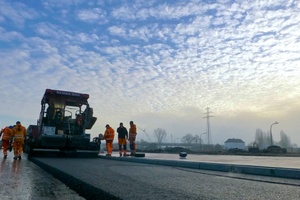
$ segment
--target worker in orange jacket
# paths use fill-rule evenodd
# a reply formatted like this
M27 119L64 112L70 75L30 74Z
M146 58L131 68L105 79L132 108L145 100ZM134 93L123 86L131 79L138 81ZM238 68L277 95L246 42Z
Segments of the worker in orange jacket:
M1 130L1 132L0 137L2 134L2 145L4 157L5 160L7 157L7 152L9 145L10 147L10 142L12 138L12 134L13 130L11 129L14 127L10 126L9 126L5 127L5 128Z
M137 130L136 126L133 121L130 121L129 136L130 147L131 151L131 155L134 156L136 153L136 144L135 139L136 141Z
M17 121L16 124L13 129L12 136L14 139L13 147L14 149L14 157L15 161L17 159L21 160L21 157L23 152L23 148L25 137L26 139L27 132L26 128L23 126L22 125L20 121Z
M104 134L103 139L106 140L107 156L111 156L113 147L113 142L115 134L114 133L114 129L111 127L110 126L108 123L105 127L106 127L105 133Z

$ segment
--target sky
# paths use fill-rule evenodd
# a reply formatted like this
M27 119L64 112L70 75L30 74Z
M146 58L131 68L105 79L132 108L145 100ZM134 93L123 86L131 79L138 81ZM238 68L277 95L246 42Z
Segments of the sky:
M229 138L240 138L247 144L254 141L256 128L269 133L272 122L280 122L272 127L274 141L280 141L280 131L284 131L290 138L291 142L300 145L300 0L247 0L243 1L227 0L121 0L38 0L0 0L0 103L0 126L13 125L19 119L25 127L36 123L39 116L41 99L46 88L90 94L89 102L94 111L97 121L92 129L87 131L93 136L103 133L107 123L116 129L121 121L128 129L130 120L135 122L138 128L137 140L155 141L153 134L156 128L165 129L167 136L165 142L179 142L185 134L200 135L207 131L207 123L206 112L209 107L209 113L211 144L223 144ZM207 142L207 135L203 134L202 139Z

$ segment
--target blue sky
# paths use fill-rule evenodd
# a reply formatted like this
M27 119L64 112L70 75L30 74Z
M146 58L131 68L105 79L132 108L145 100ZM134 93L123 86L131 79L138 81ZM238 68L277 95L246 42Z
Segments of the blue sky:
M240 138L247 144L254 140L255 130L259 128L268 133L271 123L279 120L279 125L273 126L273 138L278 141L281 129L288 135L293 143L300 144L300 129L299 125L300 111L300 1L274 0L249 1L215 0L165 1L161 0L139 1L114 0L106 1L64 0L18 1L0 0L0 87L1 91L0 118L1 127L12 124L19 120L26 126L36 123L39 114L41 98L46 88L86 93L90 94L90 103L98 119L91 132L93 136L104 131L105 124L111 124L115 129L121 121L128 127L130 119L135 121L138 127L145 129L151 138L155 128L164 128L168 135L166 140L171 142L189 133L196 135L206 131L205 109L209 106L211 113L211 130L212 142L222 144L229 138ZM143 132L139 131L139 139L147 139Z

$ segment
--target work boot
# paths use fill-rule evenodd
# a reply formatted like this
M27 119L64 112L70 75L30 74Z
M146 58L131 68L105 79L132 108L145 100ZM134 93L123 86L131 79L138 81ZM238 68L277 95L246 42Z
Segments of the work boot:
M7 155L4 155L4 159L8 158L7 157Z
M18 159L21 160L21 156L18 156Z

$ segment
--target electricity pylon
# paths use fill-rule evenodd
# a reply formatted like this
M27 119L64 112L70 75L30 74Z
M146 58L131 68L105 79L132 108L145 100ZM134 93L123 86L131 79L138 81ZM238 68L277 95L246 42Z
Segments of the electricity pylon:
M207 110L206 113L203 113L207 115L206 116L202 118L206 118L207 120L206 134L207 136L207 143L208 145L212 144L211 134L210 125L210 118L214 116L212 116L210 115L211 111L210 113L209 108L208 106L206 109Z

